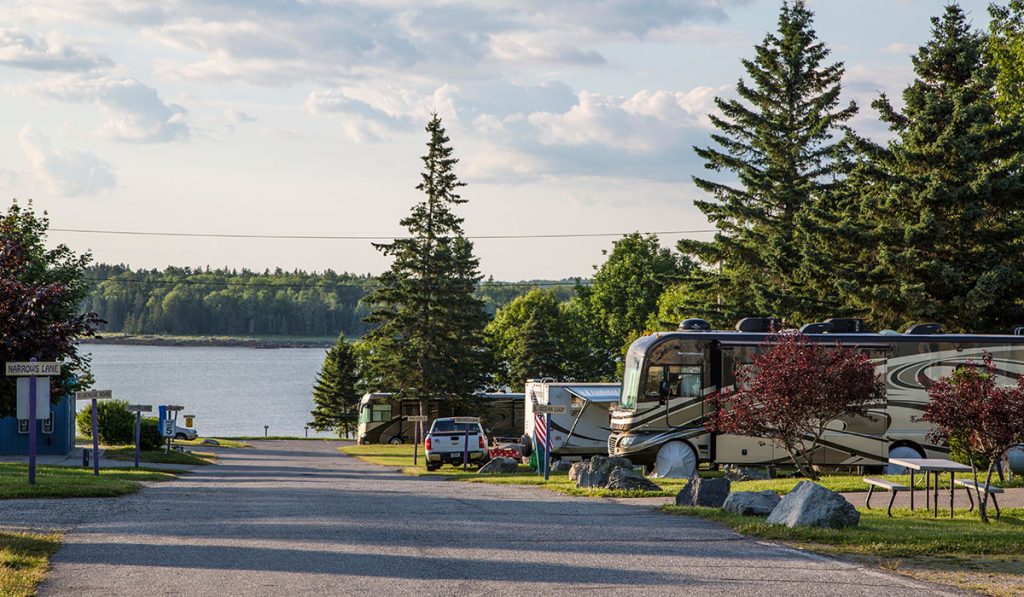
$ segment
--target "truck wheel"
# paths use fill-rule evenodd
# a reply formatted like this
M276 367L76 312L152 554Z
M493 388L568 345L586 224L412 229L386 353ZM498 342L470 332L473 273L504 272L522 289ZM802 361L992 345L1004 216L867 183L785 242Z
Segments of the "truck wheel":
M698 465L697 456L691 445L685 441L670 441L663 445L659 450L657 454L652 477L659 478L689 478L696 474Z
M524 434L520 439L520 444L522 445L521 454L524 457L530 457L532 453L533 449L533 445L532 440L529 436Z
M428 462L426 465L426 469L429 473L430 472L437 470L437 465Z

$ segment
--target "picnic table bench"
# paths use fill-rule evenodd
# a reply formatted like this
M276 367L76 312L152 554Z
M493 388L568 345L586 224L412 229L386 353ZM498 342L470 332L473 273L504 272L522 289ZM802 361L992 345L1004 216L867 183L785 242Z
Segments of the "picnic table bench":
M887 511L888 516L892 518L892 506L899 491L909 490L908 486L881 479L865 477L862 480L869 485L869 489L865 505L866 509L871 509L870 500L876 487L881 488L892 493L888 504Z
M969 499L970 505L968 512L973 511L974 507L974 501L972 491L977 489L986 492L991 498L996 510L996 520L998 520L1001 514L995 493L996 494L1005 492L1003 488L981 483L976 484L974 480L966 479L956 479L954 483L964 487Z

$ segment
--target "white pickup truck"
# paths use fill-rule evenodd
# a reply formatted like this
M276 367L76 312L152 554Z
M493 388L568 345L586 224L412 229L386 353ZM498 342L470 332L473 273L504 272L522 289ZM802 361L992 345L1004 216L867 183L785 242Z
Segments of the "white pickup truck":
M433 423L424 440L427 471L437 470L444 464L461 465L466 455L470 463L481 466L488 461L487 440L479 423L456 423L454 418L437 418Z

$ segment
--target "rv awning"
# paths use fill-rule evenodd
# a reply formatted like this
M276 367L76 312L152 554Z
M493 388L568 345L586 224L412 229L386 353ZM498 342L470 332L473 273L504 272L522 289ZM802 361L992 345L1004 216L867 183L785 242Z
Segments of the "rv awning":
M602 403L609 403L616 402L620 399L621 388L620 384L613 386L570 386L565 389L571 394L589 402Z

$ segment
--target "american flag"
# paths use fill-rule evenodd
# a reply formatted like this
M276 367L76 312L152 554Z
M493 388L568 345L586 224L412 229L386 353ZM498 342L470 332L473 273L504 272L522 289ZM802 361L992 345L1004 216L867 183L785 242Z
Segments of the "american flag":
M534 420L534 437L538 447L542 449L545 444L546 437L545 420L545 415L537 413L535 413Z

